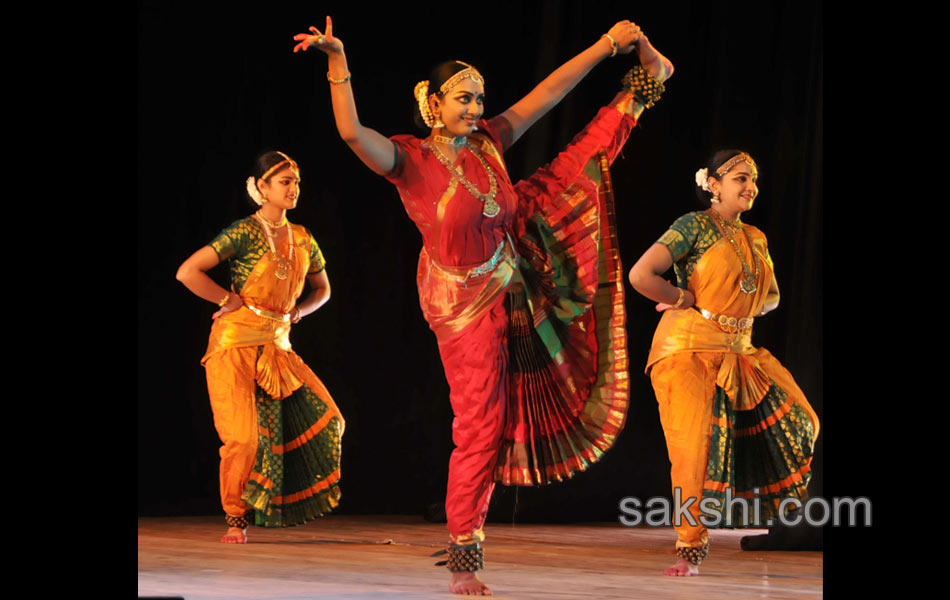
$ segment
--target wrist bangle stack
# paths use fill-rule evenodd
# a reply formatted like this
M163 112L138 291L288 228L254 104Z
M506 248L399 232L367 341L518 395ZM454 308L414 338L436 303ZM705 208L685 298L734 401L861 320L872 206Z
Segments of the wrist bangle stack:
M659 100L665 90L665 85L649 74L640 64L627 72L623 79L623 88L631 92L639 103L644 104L646 108L650 108L654 106L655 102Z
M608 33L606 33L601 36L601 38L607 38L610 43L611 43L612 47L612 52L610 57L615 57L617 54L619 49L619 45L613 37Z
M218 307L223 307L227 304L230 299L231 295L231 291L228 291L223 299L218 302Z
M328 71L327 76L327 80L332 84L343 84L351 80L351 73L347 72L345 77L341 79L333 79Z

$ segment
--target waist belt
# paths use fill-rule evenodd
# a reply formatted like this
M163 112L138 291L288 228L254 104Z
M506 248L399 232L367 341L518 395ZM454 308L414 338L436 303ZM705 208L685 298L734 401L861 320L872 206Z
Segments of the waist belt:
M714 313L705 309L693 306L706 319L717 323L721 328L725 329L730 328L739 331L751 329L753 324L754 318L750 317L738 318L722 314Z
M433 261L430 262L440 270L458 281L464 282L471 278L476 277L492 272L503 259L507 258L505 250L506 239L502 239L492 257L486 261L474 267L467 269L463 268L443 266ZM513 258L517 259L517 255L513 252L514 247L509 238L507 239L512 248L512 253Z
M271 311L259 308L245 302L245 306L250 310L259 316L265 318L277 321L286 322L290 322L290 314Z

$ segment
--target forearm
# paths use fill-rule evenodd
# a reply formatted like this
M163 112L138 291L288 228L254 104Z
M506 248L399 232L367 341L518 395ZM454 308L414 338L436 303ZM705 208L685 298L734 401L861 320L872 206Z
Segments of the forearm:
M762 309L759 313L759 316L763 315L776 309L779 304L780 296L778 292L770 290L767 295Z
M220 304L228 295L229 291L218 284L205 273L199 270L191 269L180 269L175 277L188 289L197 296L215 304Z
M358 130L361 126L356 109L351 83L347 81L346 83L330 84L330 89L332 108L337 129L342 139L348 144L358 139ZM328 55L328 77L338 81L345 80L349 73L347 61L344 52Z
M350 75L345 55L342 51L328 55L328 77L340 83L330 82L331 101L336 127L342 139L367 166L378 174L384 174L392 170L395 154L391 141L373 129L364 126L360 123L355 103L351 82L345 78Z
M554 71L534 88L531 93L537 93L548 100L543 105L545 113L555 105L570 91L598 64L604 59L610 56L612 49L610 42L606 38L602 38L562 65Z
M330 298L331 291L329 287L314 288L303 300L295 306L299 311L299 315L301 318L314 312L324 305Z
M631 269L629 273L629 280L632 286L642 295L658 303L657 310L666 310L667 308L682 309L688 308L694 304L695 298L691 292L678 287L669 282L662 276L673 264L672 257L665 245L656 242L644 253Z
M629 279L631 284L637 292L655 302L673 305L679 300L680 296L679 288L661 276L657 274L634 268L630 270Z
M517 139L539 119L552 109L570 91L603 59L611 55L612 45L606 38L602 38L562 65L550 74L520 101L505 112L505 116L511 124L513 133L513 141Z

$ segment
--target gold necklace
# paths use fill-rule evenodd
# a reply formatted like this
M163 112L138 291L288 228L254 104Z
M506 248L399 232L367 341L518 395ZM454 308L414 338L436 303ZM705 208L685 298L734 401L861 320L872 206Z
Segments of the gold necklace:
M268 225L272 228L278 229L286 225L288 222L285 213L281 218L280 222L273 222L264 217L260 209L256 214Z
M714 210L710 209L709 211L721 233L730 241L740 261L743 270L744 276L740 282L740 288L743 293L750 294L756 292L757 288L756 284L759 271L759 262L748 236L738 219L733 222L728 222ZM752 252L756 272L752 273L738 245L733 236L733 226L742 231Z
M292 229L288 227L288 235L289 255L287 259L280 256L277 252L273 238L277 235L271 232L267 220L258 213L254 213L254 217L258 219L264 230L271 251L275 258L276 266L274 274L278 279L283 280L287 279L289 272L293 267L293 253L294 245ZM286 217L283 224L287 225Z
M438 135L434 135L432 139L437 142L443 143L450 146L457 147L465 145L468 139L464 136L449 137Z
M483 203L482 215L490 218L497 216L500 211L500 207L494 199L498 189L496 177L491 167L476 149L465 138L464 144L475 156L488 173L490 181L490 188L488 193L482 193L465 177L461 167L452 165L448 158L434 144L427 144L437 158L446 168L454 179L461 182L466 189L477 199Z

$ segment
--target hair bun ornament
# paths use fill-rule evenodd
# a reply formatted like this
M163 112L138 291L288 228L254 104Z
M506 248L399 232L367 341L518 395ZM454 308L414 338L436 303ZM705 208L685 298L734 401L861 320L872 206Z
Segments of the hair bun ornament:
M429 93L428 90L430 81L424 80L416 84L413 94L418 104L421 116L426 126L432 128L435 121L431 112L428 102Z
M696 185L706 191L710 191L708 184L708 168L702 168L696 171L695 177Z
M256 180L254 176L250 176L246 181L246 188L247 192L250 197L255 203L259 205L263 205L264 203L259 191L256 186Z

